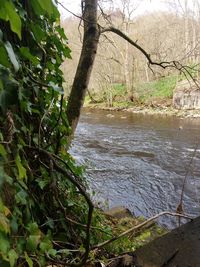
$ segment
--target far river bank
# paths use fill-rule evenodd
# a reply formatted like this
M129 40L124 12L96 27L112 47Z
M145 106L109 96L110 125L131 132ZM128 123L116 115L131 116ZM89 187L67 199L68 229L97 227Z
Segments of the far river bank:
M157 115L170 116L174 116L182 118L200 118L200 108L199 110L195 109L189 110L184 110L176 109L172 107L152 107L144 106L124 107L118 107L120 106L112 107L108 107L104 104L106 103L99 103L95 104L88 104L84 105L84 108L88 110L97 110L114 111L131 112L129 113L139 114L146 115L144 114L151 115Z

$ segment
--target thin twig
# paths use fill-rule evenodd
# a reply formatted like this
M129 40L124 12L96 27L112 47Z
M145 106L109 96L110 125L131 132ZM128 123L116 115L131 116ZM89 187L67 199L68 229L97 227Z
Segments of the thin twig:
M184 202L183 201L183 198L184 190L186 182L190 169L190 168L192 164L197 151L198 147L199 144L197 143L192 154L190 161L188 165L187 169L183 183L181 192L180 203Z
M187 167L186 173L183 181L181 193L180 198L179 204L178 204L176 209L176 213L182 214L184 212L183 207L183 199L185 187L188 175L192 164L197 151L198 147L199 144L197 143L193 151L191 158ZM180 226L181 221L181 217L178 217L178 225Z
M166 215L181 217L192 220L193 218L187 215L180 214L176 213L173 213L168 211L164 211L154 216L139 224L131 228L117 236L116 236L111 239L98 244L93 246L91 249L92 250L101 248L117 240L126 235L127 235L132 232L141 228L147 224L148 223L156 219L161 216Z
M82 20L83 20L83 17L76 14L70 10L60 2L58 1L56 1L63 9L72 15Z
M48 88L51 87L47 84L40 81L36 80L28 73L28 75L32 82L33 82L38 85L42 87ZM27 69L30 71L28 68Z

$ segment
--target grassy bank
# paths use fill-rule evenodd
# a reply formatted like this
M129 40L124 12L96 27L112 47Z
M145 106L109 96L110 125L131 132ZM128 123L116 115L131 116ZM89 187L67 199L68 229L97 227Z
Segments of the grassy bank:
M119 110L124 111L136 113L155 115L153 114L167 115L165 116L172 115L180 117L200 118L200 110L180 110L173 108L172 104L173 92L176 85L177 80L182 77L172 76L163 77L159 79L147 83L140 83L136 84L133 94L132 102L129 97L128 99L128 94L125 85L117 83L112 84L108 87L104 88L100 91L96 92L92 91L89 92L90 96L88 94L86 97L84 107L94 109L99 109L115 111Z
M116 83L111 84L105 88L102 88L102 90L97 92L91 91L90 94L86 96L85 106L89 106L91 104L96 104L100 106L109 107L121 108L144 107L169 107L172 103L173 91L175 87L177 79L177 76L167 76L150 82L142 83L137 83L133 91L133 97L130 101L129 94L124 84Z

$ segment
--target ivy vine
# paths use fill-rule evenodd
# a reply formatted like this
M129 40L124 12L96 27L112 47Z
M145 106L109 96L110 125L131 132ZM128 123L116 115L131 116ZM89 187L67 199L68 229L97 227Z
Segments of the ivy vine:
M64 80L60 67L64 59L71 57L71 53L64 30L59 25L60 16L54 0L0 0L0 149L0 266L46 266L47 262L56 263L66 266L83 266L87 260L91 244L96 243L96 235L99 230L92 226L93 205L86 191L86 187L82 173L82 168L77 166L67 151L67 136L70 132L66 114L66 101L62 85ZM96 213L93 220L95 226L101 225L100 216ZM102 239L106 238L106 234L102 234Z

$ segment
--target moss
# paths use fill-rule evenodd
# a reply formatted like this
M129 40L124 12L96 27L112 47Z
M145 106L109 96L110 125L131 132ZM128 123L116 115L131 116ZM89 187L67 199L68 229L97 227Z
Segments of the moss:
M142 229L138 232L139 231L134 231L127 235L113 242L105 247L105 250L111 254L119 254L128 251L133 251L137 248L138 248L156 238L157 237L162 235L166 233L166 230L162 229L162 228L155 224L153 224L147 229ZM138 218L134 218L127 217L120 219L116 219L112 218L112 220L108 220L107 224L109 225L112 230L113 236L117 236L121 233L145 221L145 219L140 217Z

